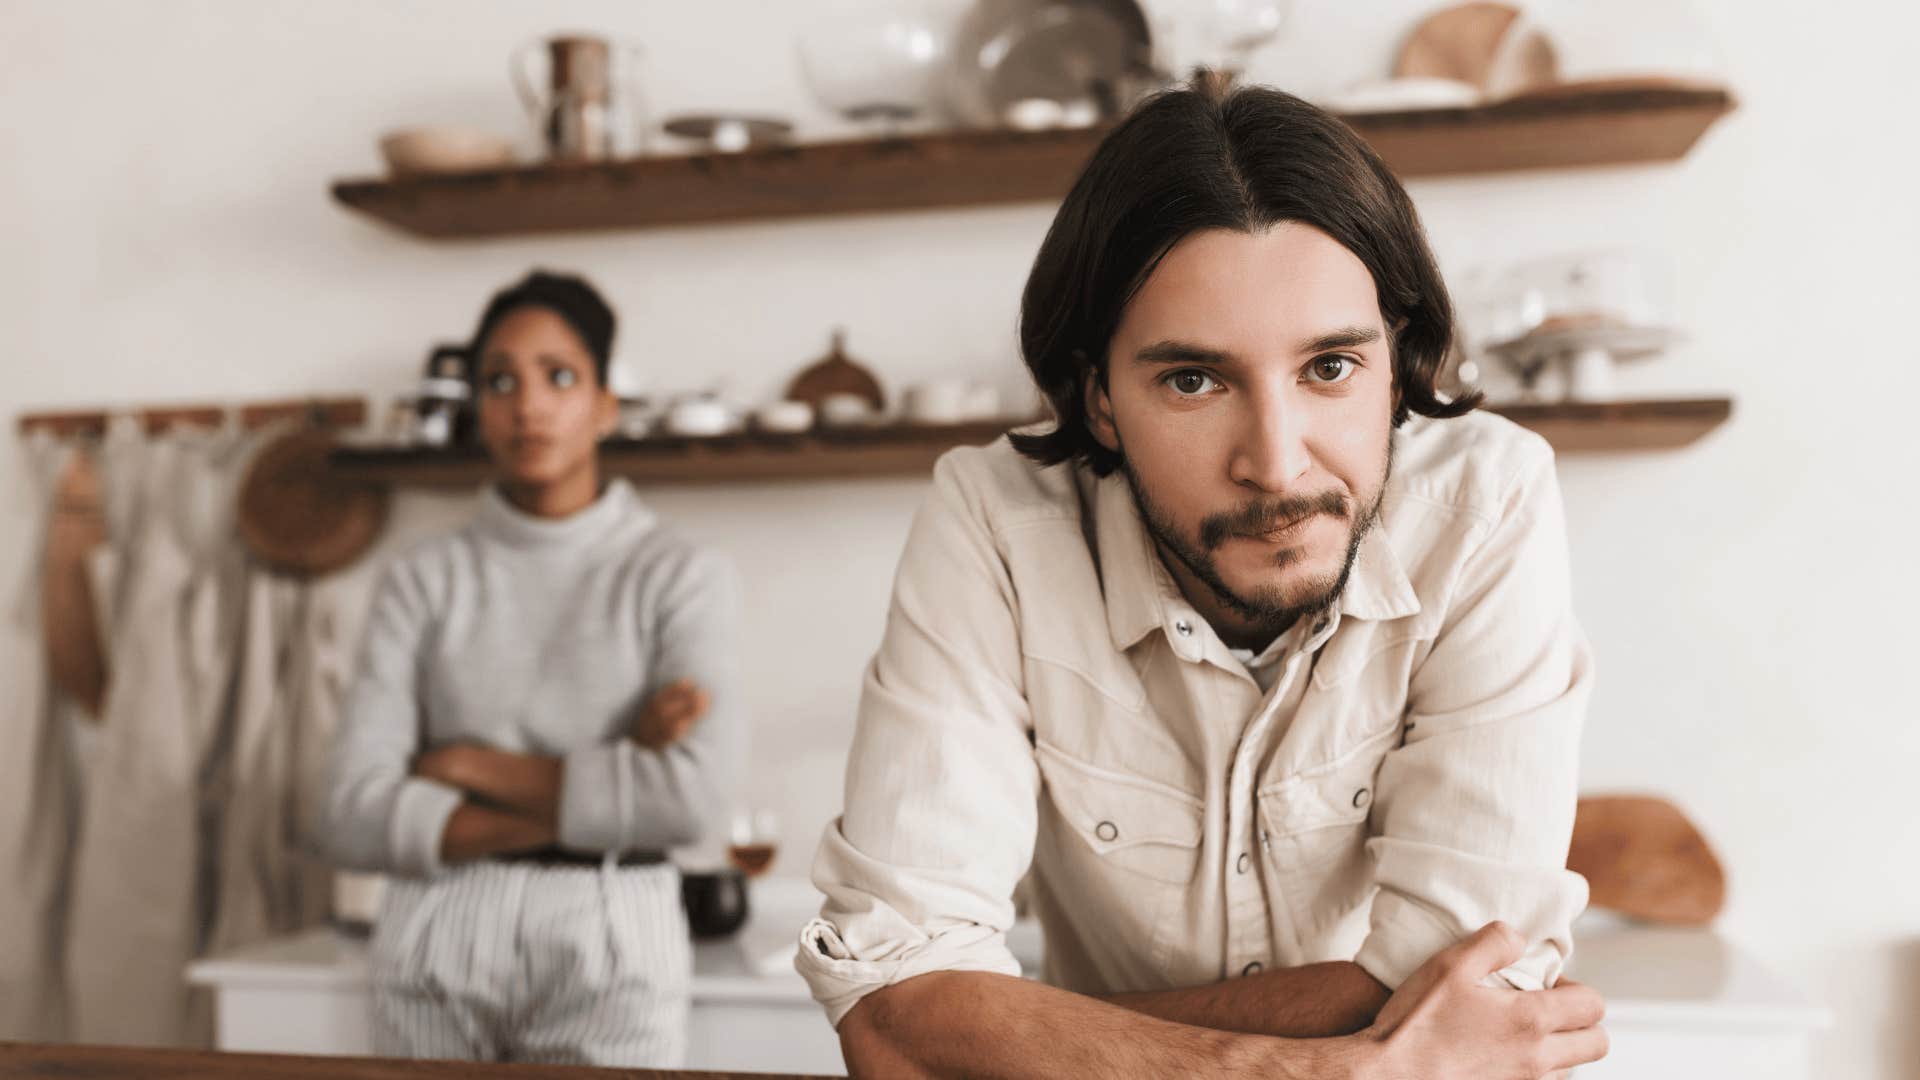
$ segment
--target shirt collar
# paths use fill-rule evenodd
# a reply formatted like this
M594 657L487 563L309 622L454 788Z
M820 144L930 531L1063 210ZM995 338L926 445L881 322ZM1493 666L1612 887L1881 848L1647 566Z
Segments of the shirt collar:
M1363 536L1349 579L1337 604L1343 617L1383 621L1412 615L1422 610L1417 595L1381 523L1377 523Z
M1169 621L1168 599L1178 599L1184 609L1184 598L1161 563L1123 474L1117 471L1094 482L1094 526L1108 625L1114 647L1123 652Z
M1166 629L1177 650L1184 646L1198 654L1199 634L1189 633L1182 642L1175 627L1182 619L1199 621L1158 556L1123 474L1116 472L1094 482L1094 526L1107 619L1113 646L1121 652L1131 648L1156 628ZM1377 523L1363 536L1348 582L1335 606L1341 617L1385 621L1419 612L1419 600L1381 524Z

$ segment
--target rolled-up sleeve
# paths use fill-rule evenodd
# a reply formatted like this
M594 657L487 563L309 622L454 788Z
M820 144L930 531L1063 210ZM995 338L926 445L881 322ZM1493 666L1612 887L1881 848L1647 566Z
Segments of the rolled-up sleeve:
M1499 973L1512 987L1538 989L1555 984L1572 949L1571 922L1587 904L1586 881L1564 868L1576 809L1578 746L1593 679L1591 653L1573 615L1564 518L1551 455L1543 451L1536 463L1524 469L1459 573L1439 635L1410 682L1405 740L1384 759L1377 779L1376 834L1369 842L1380 888L1373 902L1370 931L1355 961L1391 989L1433 954L1497 918L1515 927L1529 942L1522 959Z
M686 736L661 752L645 748L626 736L565 754L558 818L558 840L563 847L584 852L656 851L698 841L731 797L734 771L745 755L745 727L738 701L736 625L740 590L732 565L711 552L689 552L671 565L657 602L643 605L651 614L652 661L641 701L682 678L690 679L709 694L709 708Z
M1021 969L1004 941L1014 918L1013 892L1033 857L1039 778L1030 737L1012 583L980 507L957 480L949 457L936 468L933 490L914 522L897 574L884 639L866 673L848 770L844 814L827 828L813 867L813 881L826 897L821 914L802 931L796 965L835 1026L868 993L928 972L966 970L1018 975Z
M326 767L322 811L321 843L327 855L342 868L414 876L434 875L443 868L440 849L446 823L463 799L458 788L409 774L421 740L417 677L421 644L428 618L423 591L408 565L398 561L383 572L370 608L356 670Z

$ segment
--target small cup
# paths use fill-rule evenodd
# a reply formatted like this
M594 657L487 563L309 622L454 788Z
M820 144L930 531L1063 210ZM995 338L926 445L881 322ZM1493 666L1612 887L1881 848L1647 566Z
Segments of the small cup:
M879 414L863 396L849 393L834 393L824 397L819 405L822 422L833 427L856 427L869 425L877 421Z
M804 433L812 427L815 417L814 411L811 405L803 401L784 400L765 404L756 409L753 414L754 423L759 430L773 434L795 434Z
M669 411L666 422L666 429L673 435L691 437L709 437L727 433L732 425L732 418L724 404L718 401L707 399L695 399L678 403Z
M905 417L913 423L929 425L957 424L969 419L969 397L971 389L964 381L942 379L915 384L906 391Z

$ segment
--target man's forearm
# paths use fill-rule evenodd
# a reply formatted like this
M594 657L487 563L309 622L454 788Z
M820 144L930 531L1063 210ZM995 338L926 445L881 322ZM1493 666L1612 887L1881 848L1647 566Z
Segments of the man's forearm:
M552 845L557 839L552 825L518 813L478 804L470 800L462 803L448 820L441 837L441 859L448 863L463 862L492 855L535 850Z
M1101 1000L1138 1012L1177 1023L1234 1032L1296 1038L1316 1038L1351 1034L1369 1026L1391 993L1363 969L1349 961L1335 961L1276 970L1202 986L1169 991L1102 995Z
M937 972L910 979L867 995L843 1018L839 1030L846 1060L853 1077L1049 1077L1079 1075L1125 1080L1129 1078L1258 1076L1282 1080L1294 1077L1333 1080L1363 1076L1370 1045L1362 1038L1286 1039L1187 1025L1023 979L985 972Z

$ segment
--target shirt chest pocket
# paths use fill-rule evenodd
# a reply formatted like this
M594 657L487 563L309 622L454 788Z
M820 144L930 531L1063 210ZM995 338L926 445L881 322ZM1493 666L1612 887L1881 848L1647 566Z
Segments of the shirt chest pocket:
M1271 866L1293 895L1314 897L1314 906L1337 902L1341 896L1363 887L1369 876L1365 850L1376 776L1394 732L1371 739L1333 762L1303 772L1261 789L1257 794L1266 850Z
M1100 865L1168 884L1187 884L1195 874L1200 853L1204 804L1196 797L1165 784L1097 766L1068 756L1043 741L1035 749L1049 799L1065 826L1097 858Z

